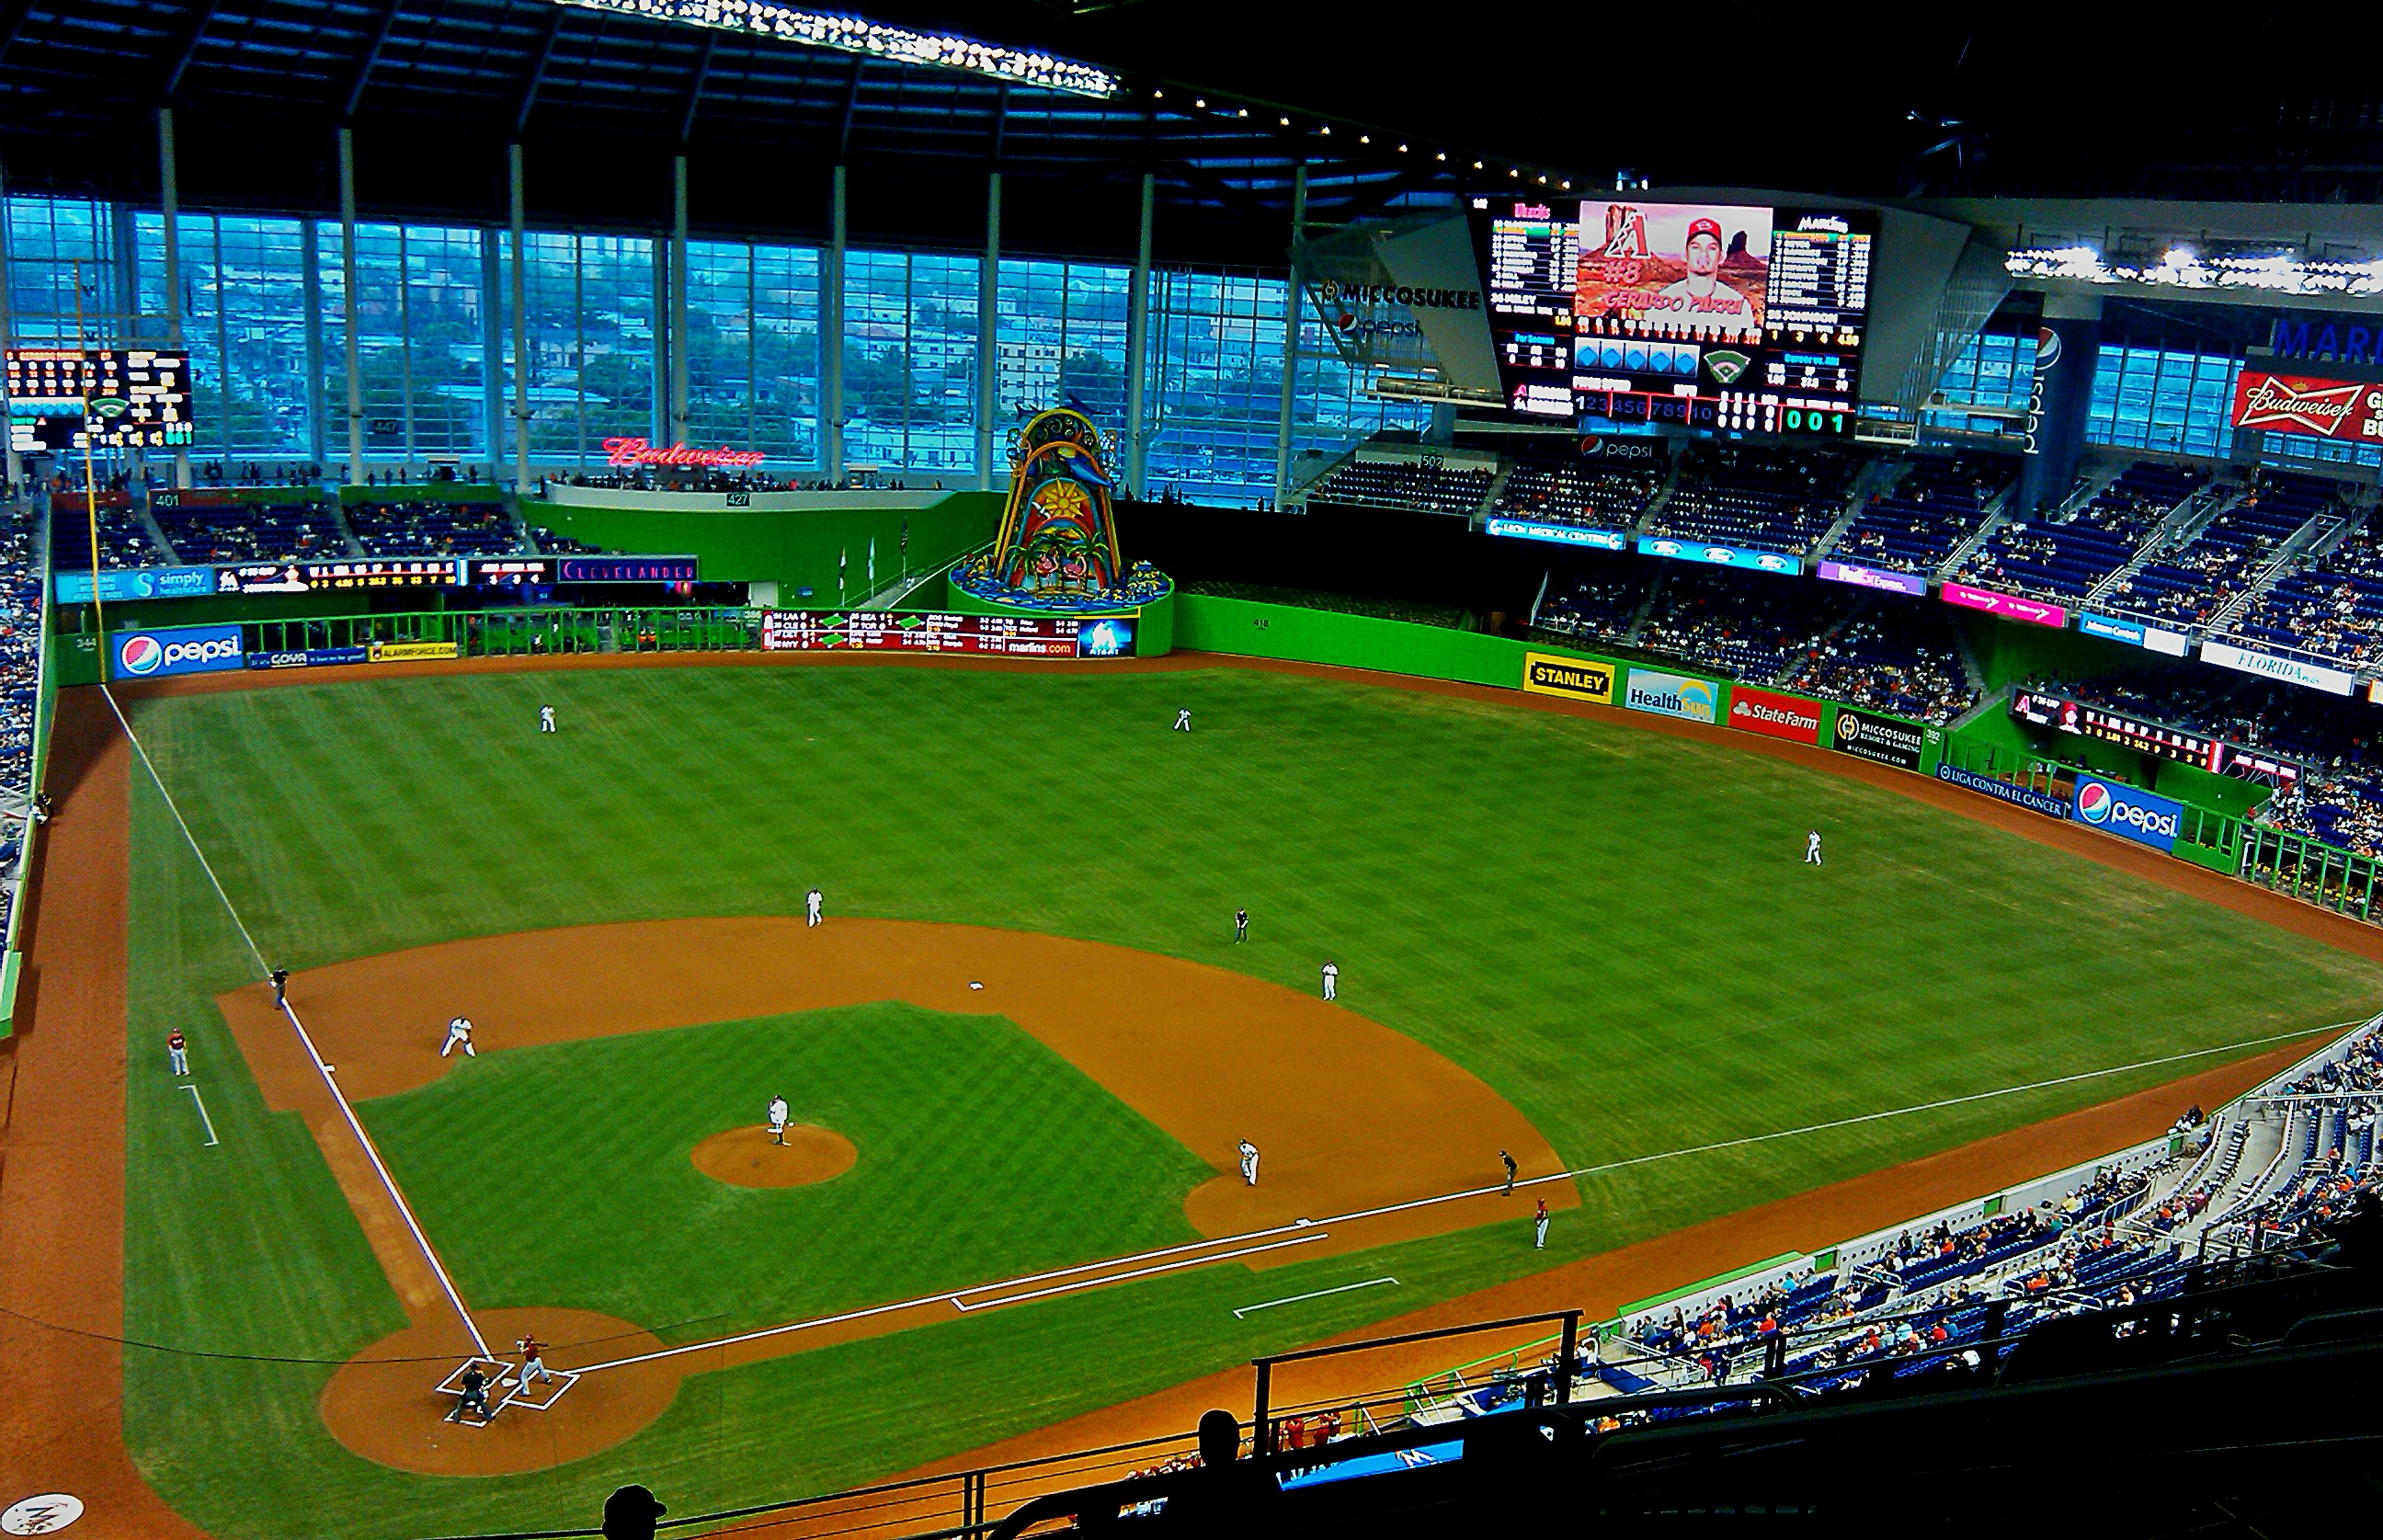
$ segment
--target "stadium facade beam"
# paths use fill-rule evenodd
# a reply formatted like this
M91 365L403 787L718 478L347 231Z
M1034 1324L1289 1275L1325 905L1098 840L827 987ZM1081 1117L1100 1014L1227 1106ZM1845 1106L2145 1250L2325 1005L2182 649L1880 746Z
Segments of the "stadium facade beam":
M718 41L716 33L706 37L691 79L680 121L677 142L682 148L688 142L701 105L709 73L712 65Z
M343 124L336 130L342 278L343 363L348 485L362 485L365 482L364 419L359 355L356 241L356 208L352 129Z
M10 220L0 217L0 342L12 339L12 282L9 232ZM5 470L11 489L24 479L23 462L12 434L6 437L5 450ZM7 186L5 166L0 166L0 211L6 208ZM5 414L7 400L4 376L0 376L0 414Z
M526 337L526 291L525 170L523 146L517 140L508 145L509 205L512 244L511 297L512 322L514 400L513 414L516 483L517 491L525 496L531 490L529 381L531 363Z
M178 161L173 107L166 105L157 110L163 282L167 345L177 351L184 345L179 251ZM174 463L175 486L185 490L192 485L189 444L177 446Z
M670 328L669 443L685 442L690 419L688 356L689 340L688 160L683 151L673 158L673 220L670 242L670 306L667 323Z
M390 34L401 6L401 0L388 0L345 93L340 120L343 125L352 120Z
M174 37L171 43L167 67L157 90L160 99L170 100L179 92L181 81L192 62L206 31L220 8L220 0L208 0L195 7L187 29ZM5 55L7 39L0 37L0 55ZM10 26L7 36L13 37L16 28Z
M845 477L844 442L845 329L846 215L846 167L840 162L832 167L830 238L827 269L822 281L823 409L821 429L823 467L830 486L841 485Z
M323 309L320 292L321 267L317 222L312 218L300 221L303 302L304 309L303 341L307 376L304 395L308 407L308 462L318 467L328 458L326 418L329 410L324 388Z
M1150 296L1152 271L1155 175L1146 170L1140 179L1139 226L1136 259L1130 284L1126 375L1126 477L1130 496L1143 497L1145 445L1145 405Z
M1286 291L1285 331L1272 506L1282 509L1288 490L1298 367L1300 318L1303 301L1302 277L1295 253L1303 236L1306 208L1307 166L1303 159L1294 166L1291 185L1290 237L1293 254Z
M985 244L982 265L978 348L978 486L981 490L992 490L995 485L995 416L997 401L999 266L1001 236L1002 173L996 165L987 175L986 227Z
M550 64L561 30L567 12L559 6L552 9L527 76L514 114L512 138L517 141L524 136ZM596 24L600 32L602 19L599 15Z

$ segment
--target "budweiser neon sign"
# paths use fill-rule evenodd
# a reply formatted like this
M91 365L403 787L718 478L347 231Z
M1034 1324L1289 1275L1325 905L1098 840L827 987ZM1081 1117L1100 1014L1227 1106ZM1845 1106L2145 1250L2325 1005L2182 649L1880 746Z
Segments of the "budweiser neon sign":
M2276 375L2247 370L2238 379L2231 422L2235 427L2326 437L2383 439L2383 386Z
M660 449L642 437L613 437L602 441L609 466L615 468L651 467L748 467L760 465L766 460L763 452L725 448L712 449L693 449L682 442Z

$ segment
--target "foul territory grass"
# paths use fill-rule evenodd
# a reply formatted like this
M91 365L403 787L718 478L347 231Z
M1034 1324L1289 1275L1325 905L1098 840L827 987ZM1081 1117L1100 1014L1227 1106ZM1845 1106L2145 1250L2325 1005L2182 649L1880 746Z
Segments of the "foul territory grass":
M1770 759L1614 725L1370 686L1238 670L1167 674L997 674L893 667L622 671L407 680L152 700L135 722L263 950L297 967L472 935L643 917L796 912L815 881L832 913L1014 926L1194 957L1306 989L1331 956L1346 1004L1451 1055L1522 1108L1576 1167L1944 1100L2333 1022L2383 1007L2383 970L2229 912L1880 790ZM417 1479L348 1456L313 1414L329 1368L403 1319L302 1125L264 1111L211 1001L253 970L160 799L135 781L128 1299L130 1441L168 1500L223 1535L396 1534L585 1522L617 1480L650 1478L677 1511L861 1481L1422 1303L2161 1082L2215 1057L1593 1175L1541 1254L1519 1224L1268 1271L1198 1270L694 1378L651 1430L578 1465L500 1483ZM469 1291L485 1303L585 1303L662 1330L720 1313L746 1323L823 1301L898 1298L912 1278L988 1278L1182 1235L1181 1196L1204 1175L1173 1142L1019 1034L889 1005L488 1055L436 1086L364 1106ZM685 1150L752 1109L741 1061L774 1053L788 1077L846 1068L873 1092L822 1117L857 1137L863 1164L837 1183L797 1194L722 1194L691 1172ZM186 1095L145 1069L174 1022L187 1029L221 1145L200 1152ZM1401 1283L1233 1319L1232 1307L1387 1274ZM957 1209L914 1188L972 1172L986 1189ZM1823 831L1828 865L1800 862L1809 827ZM1234 907L1251 910L1251 942L1230 942ZM536 733L538 704L556 705L562 732Z

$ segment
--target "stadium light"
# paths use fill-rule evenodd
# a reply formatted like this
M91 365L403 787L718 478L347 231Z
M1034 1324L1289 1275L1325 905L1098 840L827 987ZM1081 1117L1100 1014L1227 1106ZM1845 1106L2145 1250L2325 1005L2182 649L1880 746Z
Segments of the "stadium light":
M1016 49L946 33L920 31L847 15L803 10L765 0L552 0L562 6L885 59L896 63L955 70L1105 101L1124 93L1119 78L1095 66L1031 50Z

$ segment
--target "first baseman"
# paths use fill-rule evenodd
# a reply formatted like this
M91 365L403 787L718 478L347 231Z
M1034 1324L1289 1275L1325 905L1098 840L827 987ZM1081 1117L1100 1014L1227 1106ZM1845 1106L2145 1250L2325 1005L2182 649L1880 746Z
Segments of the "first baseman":
M451 1020L440 1052L440 1057L446 1058L459 1045L468 1057L477 1056L472 1041L473 1024L468 1017L460 1015Z

